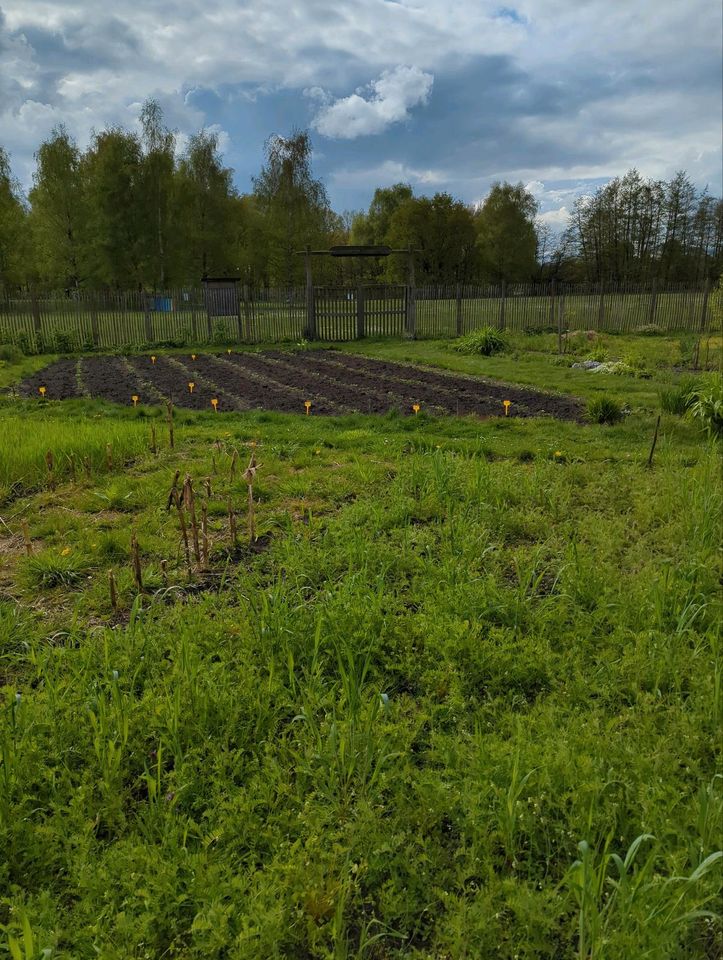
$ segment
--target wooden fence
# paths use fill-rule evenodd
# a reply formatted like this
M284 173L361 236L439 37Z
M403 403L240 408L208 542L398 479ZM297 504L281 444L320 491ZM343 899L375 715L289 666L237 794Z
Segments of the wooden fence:
M342 287L314 287L311 296L305 287L258 289L239 287L234 295L211 301L203 288L185 288L153 293L108 291L36 292L0 300L0 342L16 343L29 353L172 345L250 343L297 341L304 338L340 341L379 336L397 337L444 338L458 336L486 325L518 332L554 331L588 329L611 332L633 332L647 328L673 332L702 332L721 323L710 310L708 285L672 284L549 284L452 285L428 287L369 285Z

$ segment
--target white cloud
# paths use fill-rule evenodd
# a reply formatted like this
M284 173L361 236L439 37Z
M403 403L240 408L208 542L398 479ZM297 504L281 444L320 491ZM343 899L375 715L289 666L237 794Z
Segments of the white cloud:
M390 186L397 183L403 182L421 186L440 186L449 182L450 176L448 172L430 168L418 168L402 162L389 160L375 166L352 169L341 169L334 172L331 177L332 182L335 186L344 187L361 187L371 183L375 186Z
M416 106L426 104L433 85L433 76L417 67L398 66L392 70L384 71L379 78L371 83L368 89L370 96L365 99L363 87L352 95L337 100L322 108L312 122L313 127L324 136L339 139L352 139L361 136L381 133L392 124L405 120L409 115L409 111Z

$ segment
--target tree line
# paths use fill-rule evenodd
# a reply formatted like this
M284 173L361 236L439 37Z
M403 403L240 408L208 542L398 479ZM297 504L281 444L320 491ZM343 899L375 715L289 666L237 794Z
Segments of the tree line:
M576 202L566 231L555 237L538 217L538 203L523 184L495 183L482 203L472 207L446 193L417 197L409 184L377 188L367 211L334 213L323 183L313 175L311 143L307 131L295 130L287 137L275 135L266 142L264 164L247 194L237 191L232 170L223 164L217 134L202 129L180 150L177 135L166 126L159 103L149 98L141 109L138 132L112 126L95 134L84 152L61 125L37 149L33 184L26 197L12 174L8 155L0 145L0 286L8 292L24 288L159 289L195 284L207 276L233 276L256 287L303 283L304 263L297 251L339 244L382 244L414 251L417 284L559 280L605 282L650 280L695 281L718 276L723 266L723 202L696 188L683 171L668 182L645 180L635 169ZM315 260L313 273L319 283L373 280L404 283L408 275L405 258L391 257L385 260Z

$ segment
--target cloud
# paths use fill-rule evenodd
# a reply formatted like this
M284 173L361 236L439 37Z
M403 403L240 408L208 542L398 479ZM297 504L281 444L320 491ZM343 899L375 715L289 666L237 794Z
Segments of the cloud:
M371 95L365 99L363 89L347 97L339 99L323 107L313 120L311 125L322 135L330 138L349 139L381 133L391 125L407 119L412 108L427 103L433 84L433 75L416 67L398 66L392 70L384 71L377 80L370 82L368 89Z

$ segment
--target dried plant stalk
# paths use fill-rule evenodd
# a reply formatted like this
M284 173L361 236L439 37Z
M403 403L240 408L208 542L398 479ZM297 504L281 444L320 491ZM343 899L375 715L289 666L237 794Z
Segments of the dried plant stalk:
M143 588L142 573L138 540L134 531L131 538L131 550L134 581L139 592L142 592Z
M115 578L112 568L108 573L109 589L111 606L114 611L117 611L118 607L118 599Z
M198 526L195 509L195 495L193 490L192 479L188 474L184 480L183 495L183 503L188 512L191 524L191 528L194 553L197 568L201 570L201 557Z
M28 525L26 520L22 520L22 529L26 553L29 557L33 551L31 538L30 537Z
M207 521L207 506L205 503L202 505L201 518L202 546L202 561L204 570L208 568L209 552L208 524Z

